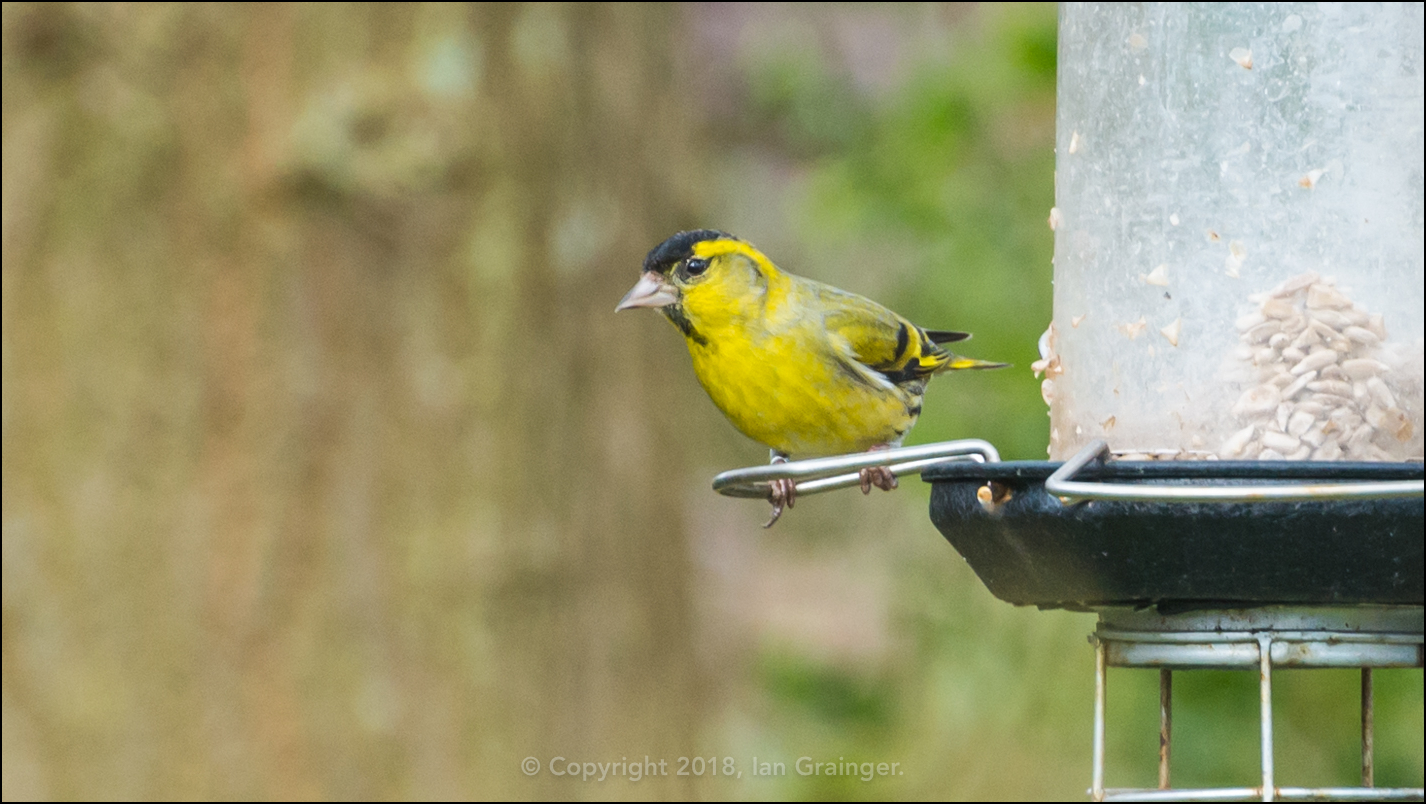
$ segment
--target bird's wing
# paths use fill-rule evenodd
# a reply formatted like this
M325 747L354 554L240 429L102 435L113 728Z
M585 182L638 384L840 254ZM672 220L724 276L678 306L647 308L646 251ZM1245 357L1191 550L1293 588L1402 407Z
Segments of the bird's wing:
M822 323L832 340L844 344L851 358L863 366L878 373L894 384L927 377L951 359L951 355L931 341L927 333L886 308L865 298L823 286L819 295L820 306L824 309Z

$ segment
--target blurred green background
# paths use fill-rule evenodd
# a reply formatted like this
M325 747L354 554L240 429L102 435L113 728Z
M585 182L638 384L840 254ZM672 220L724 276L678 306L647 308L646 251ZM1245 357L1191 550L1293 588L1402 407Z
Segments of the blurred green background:
M975 331L969 353L1017 368L938 380L910 444L965 436L991 439L1008 459L1044 459L1048 421L1029 367L1050 312L1056 11L1053 5L3 5L3 798L1078 798L1089 784L1093 616L1019 609L993 599L927 520L928 487L912 481L893 494L810 497L765 533L766 505L712 494L713 473L766 461L766 450L737 434L701 393L678 335L654 314L611 313L648 249L679 228L721 227L756 243L784 268L877 298L926 326ZM1175 784L1251 784L1256 774L1257 710L1254 675L1199 672L1176 677ZM1278 779L1293 785L1353 784L1357 775L1355 672L1278 675ZM1108 783L1155 784L1157 673L1111 671ZM1422 784L1422 672L1378 672L1378 784ZM669 775L584 781L550 774L549 760L605 761L665 759ZM870 780L796 774L799 758L899 763L900 774ZM744 775L677 776L678 758L696 755ZM786 776L753 778L753 759L786 764Z

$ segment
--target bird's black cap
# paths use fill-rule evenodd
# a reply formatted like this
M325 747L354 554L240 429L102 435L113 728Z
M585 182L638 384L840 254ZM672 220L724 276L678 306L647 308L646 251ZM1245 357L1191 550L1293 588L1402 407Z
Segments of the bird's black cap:
M738 240L735 236L718 230L701 229L681 232L670 237L649 252L643 263L643 272L653 271L662 274L668 274L678 262L690 256L694 246L698 243L710 240L725 239Z

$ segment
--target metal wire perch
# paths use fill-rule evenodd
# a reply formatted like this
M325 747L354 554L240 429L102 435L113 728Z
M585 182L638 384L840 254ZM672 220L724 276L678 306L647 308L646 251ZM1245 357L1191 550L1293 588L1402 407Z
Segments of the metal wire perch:
M887 466L896 477L916 473L928 466L950 460L970 460L980 462L1000 462L999 453L993 445L981 439L965 439L884 450L810 459L731 470L718 474L713 481L713 489L726 496L765 499L769 498L770 480L793 479L797 481L797 494L802 496L860 485L859 469L875 466Z
M1284 502L1421 497L1426 483L1420 480L1366 481L1349 483L1303 482L1247 486L1178 486L1088 482L1071 479L1090 463L1108 455L1108 445L1103 439L1093 441L1053 473L1045 482L1045 490L1067 504L1090 500L1107 500L1153 502L1235 503L1256 502Z

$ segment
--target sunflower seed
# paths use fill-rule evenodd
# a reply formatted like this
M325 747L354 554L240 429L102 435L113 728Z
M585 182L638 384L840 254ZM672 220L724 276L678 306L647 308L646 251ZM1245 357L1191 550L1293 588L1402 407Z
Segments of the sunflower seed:
M1386 408L1396 408L1396 399L1383 380L1378 377L1374 376L1367 379L1365 383L1372 396Z
M1329 440L1316 449L1312 455L1312 460L1327 461L1333 461L1337 460L1341 457L1342 453L1339 443L1335 440Z
M1332 339L1337 337L1337 331L1328 325L1313 318L1309 323L1310 327L1317 332L1320 337L1324 340Z
M1289 419L1293 409L1290 403L1285 402L1279 405L1275 413L1275 418L1274 425L1271 429L1279 433L1286 432Z
M1342 433L1351 433L1362 423L1363 419L1356 412L1346 408L1338 408L1328 415L1329 421L1335 425Z
M1306 301L1306 306L1311 309L1334 308L1344 308L1353 306L1351 300L1342 294L1330 285L1318 282L1311 285L1308 289Z
M1310 314L1313 320L1320 322L1336 331L1340 331L1351 324L1350 320L1343 314L1333 309L1314 309Z
M1287 422L1286 432L1290 435L1301 438L1315 423L1315 419L1311 414L1301 411L1297 411L1292 414Z
M1331 365L1322 369L1319 376L1323 379L1328 380L1336 380L1345 382L1348 378L1347 374L1337 365Z
M1314 328L1308 327L1296 336L1292 344L1294 348L1305 349L1314 345L1321 343L1321 335Z
M1369 443L1374 433L1374 428L1368 423L1363 423L1355 430L1349 436L1345 445L1348 453L1358 453L1365 445Z
M1309 382L1307 387L1312 391L1322 394L1327 394L1343 398L1348 400L1352 399L1352 387L1348 384L1344 382L1332 380L1318 380L1313 382Z
M1314 381L1317 375L1317 371L1310 371L1297 378L1284 388L1281 395L1283 399L1290 399ZM1292 376L1290 375L1278 375L1281 376Z
M1281 392L1274 385L1260 385L1242 394L1233 409L1233 413L1241 417L1255 416L1274 412L1281 401Z
M1293 374L1302 374L1308 371L1320 369L1336 362L1338 355L1336 351L1329 349L1322 349L1306 356L1290 369Z
M1265 448L1280 451L1284 456L1298 449L1300 445L1300 439L1285 433L1267 432L1262 435L1262 442Z
M1355 358L1342 361L1340 365L1346 376L1356 380L1364 380L1387 371L1389 367L1385 364L1377 360L1369 358Z
M1374 333L1367 329L1357 326L1348 326L1343 330L1343 334L1350 340L1354 342L1368 347L1375 346L1381 341Z
M1363 411L1363 415L1366 421L1375 429L1381 429L1385 421L1385 409L1378 405L1372 404Z
M1240 455L1244 449L1252 439L1256 431L1255 425L1249 425L1233 434L1223 442L1219 450L1221 454L1231 457Z
M1290 300L1282 298L1272 298L1263 303L1261 310L1263 316L1272 319L1286 319L1295 315L1297 312L1296 308Z
M1256 326L1247 332L1245 339L1249 344L1259 344L1266 343L1271 336L1282 331L1282 325L1280 321L1272 320Z
M1324 430L1322 426L1314 426L1309 429L1300 436L1303 443L1308 444L1314 447L1319 447L1327 441L1328 435Z
M1268 293L1272 296L1277 297L1289 296L1308 287L1319 280L1320 276L1315 272L1307 272L1285 280Z

